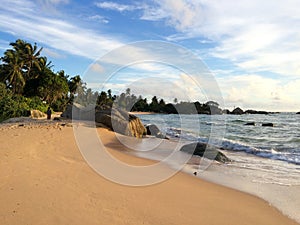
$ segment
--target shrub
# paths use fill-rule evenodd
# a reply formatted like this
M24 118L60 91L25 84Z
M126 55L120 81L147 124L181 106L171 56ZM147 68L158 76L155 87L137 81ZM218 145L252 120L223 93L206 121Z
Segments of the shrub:
M30 115L30 110L35 109L37 109L43 112L47 112L47 105L42 102L38 97L28 98L18 95L13 95L11 91L7 89L6 90L5 84L1 83L0 84L0 122L1 122L7 119L15 117L28 116Z

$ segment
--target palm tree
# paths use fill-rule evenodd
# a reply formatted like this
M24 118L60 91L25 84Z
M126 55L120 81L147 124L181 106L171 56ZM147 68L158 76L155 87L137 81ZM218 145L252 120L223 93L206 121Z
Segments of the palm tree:
M45 63L46 66L48 67L46 63L48 61L44 61L45 56L44 58L40 58L40 54L43 48L38 49L36 43L35 43L33 47L31 44L27 43L26 47L25 60L25 64L27 67L27 78L33 78L39 75L37 74L39 73L33 74L31 72L33 67L37 69L39 72L41 69L41 63Z
M43 79L50 73L52 73L51 69L52 65L50 64L52 63L51 61L49 62L47 61L47 57L39 57L38 59L40 68L38 69L35 67L32 68L32 73L35 74L34 78L27 79L25 85L23 94L27 97L38 96L42 98L43 98L43 95L40 93L39 88L42 83L43 83Z
M74 96L78 90L77 90L81 85L82 81L79 75L76 76L71 78L68 82L69 90L71 95Z
M33 47L30 43L29 43L23 40L19 39L15 42L9 44L14 47L13 48L19 55L21 59L24 63L24 68L26 79L36 78L38 75L37 73L33 74L31 74L32 68L34 67L39 71L41 70L40 65L40 54L43 48L38 49L36 42Z
M20 59L19 54L15 51L11 50L7 50L4 54L4 55L5 56L0 59L4 62L3 67L4 72L5 76L3 79L6 83L7 87L11 89L14 94L22 94L25 83L24 73L22 67L23 69L24 64L22 60Z
M44 100L51 105L53 103L57 100L66 97L69 90L66 79L60 75L60 73L56 74L49 69L46 69L45 73L40 79L39 87L38 88L39 93L43 100Z

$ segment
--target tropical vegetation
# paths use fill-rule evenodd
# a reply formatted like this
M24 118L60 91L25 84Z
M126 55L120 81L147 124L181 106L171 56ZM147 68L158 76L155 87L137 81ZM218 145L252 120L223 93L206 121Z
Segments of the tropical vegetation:
M33 45L23 40L19 39L14 42L10 43L11 49L6 50L0 60L0 121L1 121L10 117L21 116L27 116L29 109L39 109L44 112L49 105L54 111L62 111L68 103L72 102L76 88L85 84L83 84L79 75L69 78L63 70L56 72L52 71L52 62L47 60L47 57L41 55L42 49L44 48L39 48L36 43Z

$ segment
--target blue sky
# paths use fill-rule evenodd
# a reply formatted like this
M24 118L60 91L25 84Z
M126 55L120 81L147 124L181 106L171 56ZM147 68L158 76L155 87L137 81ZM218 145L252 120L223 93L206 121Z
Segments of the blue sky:
M300 2L296 0L259 1L211 0L166 0L122 1L38 0L34 1L26 0L2 0L0 6L0 55L9 47L9 43L20 38L32 43L36 43L44 48L43 52L53 63L55 72L62 69L72 76L78 74L84 77L86 71L93 62L117 48L133 42L148 40L163 41L182 46L190 50L206 64L212 73L218 84L224 100L225 107L231 109L235 106L239 106L246 110L250 108L275 111L300 111ZM197 99L204 101L205 95L191 84L189 76L176 68L158 63L141 63L123 69L105 84L105 88L123 89L128 85L133 88L149 85L149 89L158 96L171 99L177 97L185 99L184 95L175 96L174 87L186 86L184 91L191 101ZM103 65L97 64L102 71Z

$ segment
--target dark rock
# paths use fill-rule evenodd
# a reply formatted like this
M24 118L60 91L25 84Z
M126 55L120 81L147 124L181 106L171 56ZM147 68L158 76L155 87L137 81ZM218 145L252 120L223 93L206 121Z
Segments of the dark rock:
M159 138L168 139L159 129L156 125L152 124L148 125L145 126L147 133L147 135L151 135L156 137Z
M139 138L146 134L146 130L139 118L135 116L130 114L126 111L121 109L111 108L106 107L104 110L97 108L93 105L85 107L81 105L75 103L72 105L68 105L63 113L61 117L75 120L92 121L99 123L116 132L122 134L129 136L139 137Z
M271 127L275 126L274 125L273 123L262 123L262 126Z
M72 104L74 105L68 104L65 110L61 115L62 118L77 120L93 120L95 113L95 107L92 105L86 107L76 103Z
M221 111L223 112L221 113L226 114L230 114L230 110L226 109L225 109Z
M225 155L214 147L206 144L207 143L196 142L194 143L188 144L181 147L180 151L182 151L191 154L196 155L220 162L224 163L231 162L231 160Z
M61 117L65 118L72 119L72 105L67 105L65 110L61 115Z
M238 107L234 109L231 113L232 114L237 115L241 115L245 112L240 108Z
M295 114L300 114L300 112L298 112Z
M255 122L248 122L243 125L247 126L255 126Z
M266 111L261 111L251 110L247 110L243 113L248 114L265 114L266 115L270 113Z
M147 131L147 135L151 135L156 136L159 132L160 134L160 132L159 128L155 125L154 124L150 124L145 126Z
M165 113L170 114L178 114L178 113L176 109L173 104L169 103L165 105L164 109Z

